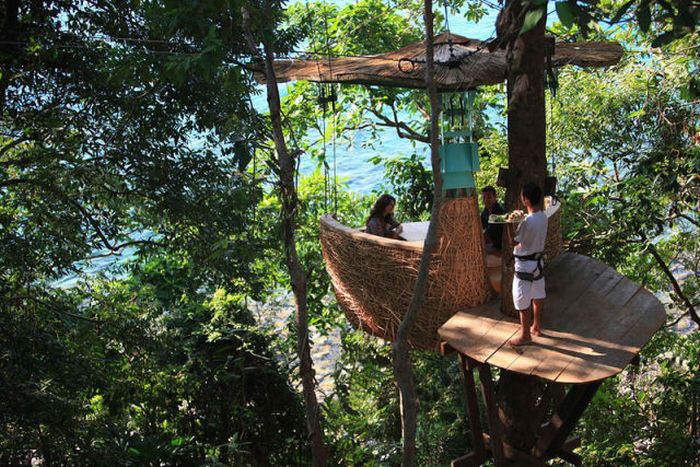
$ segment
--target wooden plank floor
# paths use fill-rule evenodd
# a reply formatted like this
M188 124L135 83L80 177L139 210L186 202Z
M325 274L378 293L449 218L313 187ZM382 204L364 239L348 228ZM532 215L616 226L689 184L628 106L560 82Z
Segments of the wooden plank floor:
M562 252L547 269L545 310L543 320L543 337L534 337L534 343L514 349L506 343L519 331L519 322L500 313L500 296L481 306L456 314L439 329L440 337L456 350L478 361L523 374L529 374L560 383L583 383L595 381L617 374L627 365L665 322L664 307L654 295L602 263L585 256Z

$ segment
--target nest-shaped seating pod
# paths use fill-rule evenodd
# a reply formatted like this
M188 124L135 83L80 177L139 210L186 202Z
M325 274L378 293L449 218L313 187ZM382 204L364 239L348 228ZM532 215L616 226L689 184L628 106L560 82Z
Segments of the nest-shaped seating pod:
M344 226L329 216L323 216L320 222L320 238L325 262L340 306L354 327L392 342L411 300L423 249L423 241L408 242L379 237ZM438 233L438 248L431 261L426 303L419 313L408 343L415 348L436 350L439 343L437 329L455 313L484 303L494 293L487 274L480 220L476 198L444 199L440 214L440 229ZM561 204L557 203L545 209L549 219L545 251L547 264L563 250L560 230ZM495 274L500 278L500 270Z
M332 281L339 304L354 327L392 342L412 298L423 248L423 242L408 242L375 236L342 225L329 216L323 216L320 223L321 244L327 269ZM481 224L476 197L444 199L440 211L440 228L438 232L438 246L431 260L425 306L420 310L408 343L414 348L436 350L439 343L438 328L456 312L485 302L493 293L487 275Z

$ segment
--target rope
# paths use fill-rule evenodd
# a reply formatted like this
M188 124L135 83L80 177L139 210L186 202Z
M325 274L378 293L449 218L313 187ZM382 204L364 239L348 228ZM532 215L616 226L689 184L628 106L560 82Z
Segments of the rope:
M322 118L321 123L322 145L324 173L324 211L328 212L328 167L326 161L326 106L327 100L324 83L318 83L319 91L318 103L320 103L322 107ZM321 77L320 58L317 57L316 62L317 70L319 77Z
M333 213L337 216L338 204L338 190L337 167L336 142L336 136L337 114L336 110L335 99L332 100L333 122L332 148L333 152L333 166L334 182L333 186L334 204L334 208Z
M338 196L337 185L337 166L336 143L336 129L337 121L336 102L337 96L335 90L335 84L330 84L330 95L326 97L330 100L333 114L332 129L332 141L333 163L333 213L337 215ZM333 79L332 52L330 44L330 36L328 28L327 16L324 14L324 24L326 40L326 51L328 55L328 67L331 80ZM325 160L325 132L324 130L324 162ZM326 104L324 100L324 116L326 109Z
M253 144L252 148L253 152L253 172L252 177L253 187L256 183L257 165L257 152L255 147ZM257 112L254 107L252 97L252 96L249 92L248 97L248 102L250 109L251 114L254 118ZM253 203L253 225L257 225L257 209L258 203ZM257 127L253 125L253 132L255 137L257 138Z
M552 132L553 107L553 104L556 97L552 94L549 99L549 117L547 120L547 125L549 130L550 136ZM551 175L556 177L556 163L553 157L551 163Z
M325 92L325 88L324 84L320 84L321 88L322 112L322 141L323 155L324 177L324 210L328 212L329 177L328 170L328 165L326 161L326 109Z
M457 60L454 54L453 42L449 24L449 14L448 10L447 1L443 0L443 4L445 15L445 28L448 34L448 45L449 49L450 57L447 63L449 68L455 68L459 66L461 60Z

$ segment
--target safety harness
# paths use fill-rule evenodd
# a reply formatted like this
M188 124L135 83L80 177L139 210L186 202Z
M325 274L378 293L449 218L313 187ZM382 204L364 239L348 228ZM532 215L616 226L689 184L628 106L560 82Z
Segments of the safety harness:
M537 265L535 270L531 273L525 272L515 271L515 276L524 281L533 282L538 280L544 277L544 266L543 262L544 256L544 252L538 252L528 255L514 255L514 257L520 260L525 261L537 261Z

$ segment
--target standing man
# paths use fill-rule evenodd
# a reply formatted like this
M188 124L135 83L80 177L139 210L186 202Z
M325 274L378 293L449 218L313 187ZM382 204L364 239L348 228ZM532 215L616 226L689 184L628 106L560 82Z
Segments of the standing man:
M502 244L503 228L503 224L488 224L489 215L494 214L505 214L505 211L497 200L497 196L495 188L489 185L484 187L481 191L482 200L484 208L481 214L481 219L484 237L487 248L487 252L491 252L500 254Z
M512 292L515 308L519 313L521 326L519 336L508 341L511 346L528 345L532 340L532 335L541 336L541 323L544 310L545 288L545 280L543 272L543 257L547 233L548 219L545 213L539 208L542 195L542 191L538 185L530 182L524 185L521 192L521 200L527 209L527 215L524 221L519 225L514 239L515 275L512 286Z

